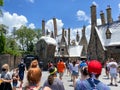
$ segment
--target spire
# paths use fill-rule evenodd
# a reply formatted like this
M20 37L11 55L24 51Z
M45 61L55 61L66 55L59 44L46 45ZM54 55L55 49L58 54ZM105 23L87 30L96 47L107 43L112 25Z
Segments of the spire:
M54 38L54 34L52 30L51 35L51 37Z
M78 43L80 38L79 34L78 30L77 29L76 40Z
M86 26L84 24L82 31L82 36L85 36L85 30Z
M81 39L79 43L79 45L86 45L87 47L87 40L85 34L85 30L86 26L84 24L82 31L82 35Z

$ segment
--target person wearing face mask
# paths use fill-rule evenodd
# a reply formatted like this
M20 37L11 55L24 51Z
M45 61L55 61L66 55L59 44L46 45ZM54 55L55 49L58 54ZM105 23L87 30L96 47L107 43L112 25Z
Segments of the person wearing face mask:
M9 70L9 65L8 64L4 64L2 67L2 69L1 78L2 82L0 86L0 90L12 90L11 81L12 83L12 81Z

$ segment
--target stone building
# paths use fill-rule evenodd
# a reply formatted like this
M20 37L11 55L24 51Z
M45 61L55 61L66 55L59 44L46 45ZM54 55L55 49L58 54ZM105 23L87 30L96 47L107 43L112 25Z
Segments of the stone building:
M70 32L71 33L70 28L67 29L67 30L63 28L62 29L62 34L60 34L58 35L57 25L56 18L53 18L53 23L54 31L50 30L52 31L50 33L49 31L45 29L45 22L46 21L42 20L42 36L40 40L40 41L37 42L36 47L37 55L42 59L45 59L46 57L46 61L53 60L51 61L57 62L61 57L64 61L71 60L77 60L82 58L86 58L87 52L87 40L85 34L85 26L83 26L82 32L82 36L80 40L79 32L76 33L76 40L71 40ZM51 46L52 47L48 48L49 44L45 41L49 39L50 39L49 42L50 44L51 42ZM51 55L52 53L51 60L47 54L48 50ZM54 43L55 41L56 43L56 44ZM44 50L43 48L44 45ZM44 40L43 38L44 36ZM48 39L45 39L46 38ZM44 55L44 58L43 57ZM43 61L44 63L44 60Z
M87 49L88 55L88 57L91 59L97 59L103 62L108 58L112 58L111 57L117 60L120 60L120 38L119 40L120 32L120 16L119 19L117 21L113 21L111 11L111 9L109 5L106 10L107 16L107 18L105 18L105 16L102 10L100 13L100 14L102 25L97 25L97 20L96 7L97 6L93 5L91 7L91 31L90 40L88 46L88 51Z

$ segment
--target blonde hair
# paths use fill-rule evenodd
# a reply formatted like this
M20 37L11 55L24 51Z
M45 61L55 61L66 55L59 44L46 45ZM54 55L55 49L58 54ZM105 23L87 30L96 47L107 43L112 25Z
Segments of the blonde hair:
M34 68L38 67L38 61L36 59L32 61L30 67L30 68Z
M41 79L42 73L40 68L29 68L27 75L28 82L34 84L38 84L39 83Z
M5 70L9 71L9 65L7 64L3 64L2 68L7 69Z

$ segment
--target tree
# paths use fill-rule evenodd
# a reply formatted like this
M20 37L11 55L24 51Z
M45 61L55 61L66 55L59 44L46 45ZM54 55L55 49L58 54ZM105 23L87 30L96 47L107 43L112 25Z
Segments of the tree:
M39 41L42 34L41 31L41 29L35 29L36 33L36 37L38 41Z
M7 26L3 25L5 24L0 24L0 54L4 52L5 52L6 48L5 49L6 45L6 39L5 35L7 31Z
M0 34L0 54L1 54L5 51L6 41L5 37L2 31Z
M0 0L0 6L3 6L4 2L4 0Z
M4 5L4 0L0 0L0 7ZM4 16L3 15L1 8L0 9L0 17Z
M8 26L4 25L5 24L0 24L0 32L4 32L2 33L6 34L8 30Z
M15 34L18 41L19 41L22 46L22 50L24 51L25 50L29 51L30 50L29 46L31 46L33 42L33 41L35 38L36 34L34 29L28 28L26 26L21 26L17 31L16 29Z

